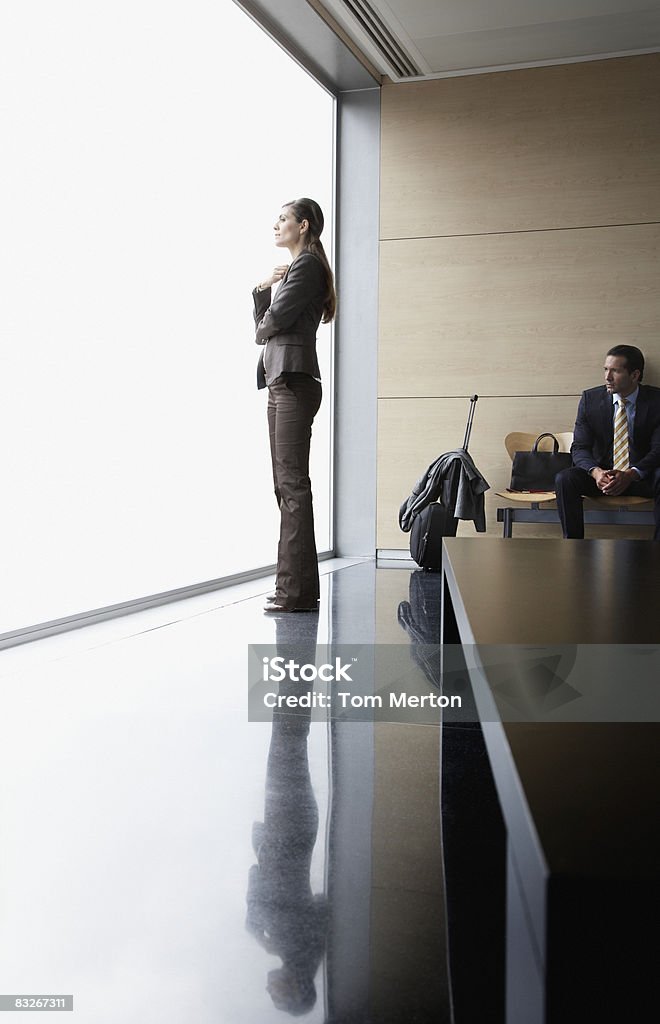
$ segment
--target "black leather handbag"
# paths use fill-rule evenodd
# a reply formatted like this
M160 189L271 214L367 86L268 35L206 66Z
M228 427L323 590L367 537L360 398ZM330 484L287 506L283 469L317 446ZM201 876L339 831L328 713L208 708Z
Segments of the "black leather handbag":
M571 454L567 452L559 452L559 443L556 437L550 433L542 433L536 440L530 451L516 451L513 458L510 490L514 491L535 492L554 491L555 487L554 480L557 473L564 469L569 468L572 464ZM553 451L538 451L538 444L545 436L553 439Z

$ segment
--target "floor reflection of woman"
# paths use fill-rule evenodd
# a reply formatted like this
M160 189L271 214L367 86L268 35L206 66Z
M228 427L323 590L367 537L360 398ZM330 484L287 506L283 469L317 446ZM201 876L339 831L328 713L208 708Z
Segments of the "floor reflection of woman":
M282 966L268 972L267 988L275 1006L294 1015L308 1012L316 1002L315 975L324 953L327 915L325 896L312 894L310 876L311 862L318 829L318 809L310 778L307 747L311 711L307 709L295 713L275 711L273 715L272 736L268 759L264 821L254 823L252 840L258 863L249 870L247 928L268 952L281 957ZM300 695L300 685L289 683L290 692ZM280 684L280 694L287 692L286 684Z

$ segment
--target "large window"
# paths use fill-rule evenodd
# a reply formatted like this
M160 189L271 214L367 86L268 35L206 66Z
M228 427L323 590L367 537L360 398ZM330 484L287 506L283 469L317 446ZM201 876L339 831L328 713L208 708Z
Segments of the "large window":
M0 425L2 456L0 632L247 570L275 561L278 517L271 485L264 394L256 392L251 289L284 255L272 242L272 226L282 204L303 194L317 198L326 213L326 249L332 251L334 100L231 2L130 0L3 0L0 10ZM330 331L318 335L325 395L311 444L318 550L330 548Z

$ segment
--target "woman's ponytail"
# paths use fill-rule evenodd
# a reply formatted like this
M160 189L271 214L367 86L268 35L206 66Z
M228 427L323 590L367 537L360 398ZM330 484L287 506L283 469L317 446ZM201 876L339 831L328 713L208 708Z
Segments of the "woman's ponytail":
M324 218L320 206L315 201L308 198L302 198L284 205L292 210L294 215L299 223L306 219L309 225L309 232L307 244L307 249L316 256L323 267L326 279L326 293L324 302L322 322L327 323L333 320L336 312L337 300L333 273L320 238L324 225Z

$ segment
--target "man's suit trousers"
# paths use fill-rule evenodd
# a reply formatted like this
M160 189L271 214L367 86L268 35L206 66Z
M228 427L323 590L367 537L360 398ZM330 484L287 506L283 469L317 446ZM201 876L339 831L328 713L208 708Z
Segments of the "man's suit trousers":
M268 421L275 496L280 510L280 534L278 552L276 587L277 603L289 608L315 608L319 595L319 578L315 540L312 495L309 473L309 459L312 423L320 405L322 392L320 382L310 375L303 373L286 373L268 386Z
M564 537L580 539L584 537L583 497L597 498L602 496L592 476L585 470L578 467L572 467L559 473L555 479L555 486L558 510ZM655 500L654 511L655 524L654 541L660 540L660 470L656 470L653 474L631 485L623 495L641 496Z

